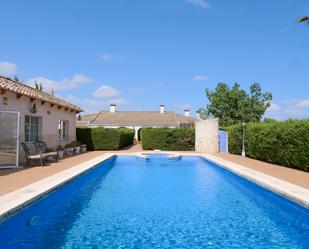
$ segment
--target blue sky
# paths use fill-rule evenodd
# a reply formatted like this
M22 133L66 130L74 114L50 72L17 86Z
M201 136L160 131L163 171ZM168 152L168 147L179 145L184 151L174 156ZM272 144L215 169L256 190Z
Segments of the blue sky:
M167 110L172 110L182 113L184 107L190 106L192 116L198 108L206 106L205 88L214 88L218 82L225 82L231 85L238 81L245 90L254 82L259 82L263 90L273 92L273 104L266 116L278 118L309 118L309 25L294 23L299 16L309 15L309 0L159 0L68 1L34 1L2 0L0 4L1 11L0 20L1 33L0 46L0 73L10 76L17 75L21 80L30 84L35 80L41 82L46 90L53 89L57 95L67 99L84 108L89 112L108 108L108 103L117 102L119 110L158 110L161 103L165 104Z

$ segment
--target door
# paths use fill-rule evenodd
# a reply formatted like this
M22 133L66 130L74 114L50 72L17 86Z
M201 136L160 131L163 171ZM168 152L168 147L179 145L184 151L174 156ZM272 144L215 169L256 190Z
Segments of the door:
M224 131L221 131L220 129L219 134L219 151L222 152L228 152L228 133Z
M18 112L4 111L0 111L0 167L18 167L19 149L19 121L20 113Z

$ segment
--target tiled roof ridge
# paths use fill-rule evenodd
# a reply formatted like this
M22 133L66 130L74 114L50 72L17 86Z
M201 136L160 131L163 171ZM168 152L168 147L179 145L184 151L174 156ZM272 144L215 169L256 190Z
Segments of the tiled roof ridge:
M164 111L166 112L162 114L172 114L174 119L175 123L177 123L177 116L185 118L192 120L196 120L195 119L194 117L188 117L182 114L177 113L174 111ZM106 113L110 113L110 111L108 110L99 110L99 111L92 113L90 113L83 115L83 117L95 115L95 118L91 121L95 121L101 114ZM132 110L134 111L116 111L115 113L117 116L117 113L131 113L135 112L142 113L142 112L147 113L159 113L159 111L146 111L148 110L140 111L136 111Z
M103 111L99 111L95 117L93 117L95 118L91 120L90 123L92 123L100 116Z
M11 78L6 76L0 75L0 78L3 78L7 80L12 81L18 84L23 85L23 86L31 89L37 91L42 92L44 92L40 90L28 85L24 83ZM45 91L44 93L46 93Z
M141 112L150 113L159 113L159 111L155 111L149 110L151 111L143 110L130 110L126 111L117 111L114 113L131 113L136 112L143 113ZM92 115L100 113L110 113L110 111L108 110L101 110L97 112L96 112L83 115L83 116ZM166 111L162 114L173 114L183 116L185 115L177 114L176 112L172 111Z
M123 112L121 113L126 112L147 112L156 113L160 113L159 111L149 110L134 110L130 111L132 110L128 110L126 111L117 111L114 113L119 113ZM173 111L166 111L162 114L169 113L173 113ZM110 111L103 110L103 112L108 112Z
M66 108L76 110L74 111L82 112L83 110L75 105L70 103L67 101L49 93L40 90L23 83L10 78L2 75L0 75L0 81L1 79L5 82L6 81L9 83L17 84L21 87L26 89L14 89L14 86L1 86L1 84L0 83L0 88L2 88L5 90L9 91L26 96L32 98L38 99L42 101L45 101L52 104L59 105ZM24 91L27 90L35 92L33 93L29 93Z

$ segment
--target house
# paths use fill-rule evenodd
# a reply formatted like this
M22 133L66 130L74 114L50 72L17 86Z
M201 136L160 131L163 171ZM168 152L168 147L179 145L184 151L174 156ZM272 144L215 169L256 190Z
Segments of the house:
M173 128L180 127L192 127L197 119L190 117L190 113L189 109L184 110L184 115L180 115L174 112L169 111L165 111L165 106L161 103L159 111L116 111L116 104L110 104L110 108L109 111L101 111L97 113L81 116L78 117L77 122L77 127L83 128L84 127L92 128L96 127L115 128L125 127L135 129L135 139L139 141L140 139L140 132L141 128L146 127L169 127Z
M48 93L21 83L6 77L0 76L0 166L17 166L23 161L24 153L20 151L20 142L34 142L40 140L46 141L48 147L56 148L59 145L64 145L76 139L76 114L82 112L82 109L64 100L57 97L52 93Z

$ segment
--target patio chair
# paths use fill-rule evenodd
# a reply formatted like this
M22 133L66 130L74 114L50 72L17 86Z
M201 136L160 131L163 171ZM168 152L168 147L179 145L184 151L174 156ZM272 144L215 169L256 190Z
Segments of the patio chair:
M49 158L53 158L56 163L58 160L58 153L56 151L52 152L48 152L48 150L45 142L41 141L39 141L34 143L37 153L40 153L46 156L47 160Z
M39 160L41 164L41 166L45 165L45 163L46 155L45 155L41 153L33 153L33 151L31 151L26 143L22 142L21 144L25 153L26 157L26 167L29 166L30 166L30 161L37 161Z

